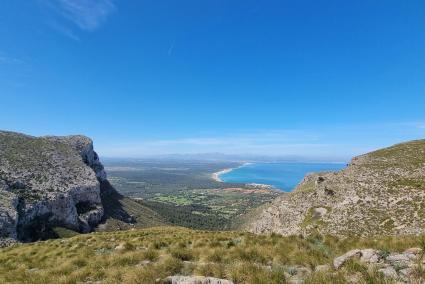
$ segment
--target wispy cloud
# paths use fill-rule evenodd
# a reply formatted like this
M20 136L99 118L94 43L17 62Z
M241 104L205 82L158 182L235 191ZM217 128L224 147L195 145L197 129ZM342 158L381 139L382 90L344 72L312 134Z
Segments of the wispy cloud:
M114 145L113 152L106 150L110 156L122 156L152 154L164 154L185 153L192 154L199 153L218 152L228 154L244 154L248 153L255 154L265 154L269 155L278 154L295 154L303 151L301 149L319 149L328 148L332 146L319 142L317 136L303 131L285 130L269 130L265 131L254 131L247 133L234 133L225 135L181 138L173 139L147 140L139 142Z
M425 123L418 123L417 126L417 128L421 129L425 129Z
M73 31L69 28L61 24L54 21L50 21L52 22L49 22L50 27L56 31L69 38L76 41L80 41L80 39L78 35Z
M21 59L7 56L0 54L0 64L21 64L25 62Z
M81 29L85 31L93 31L100 27L106 20L110 14L116 10L116 7L113 0L46 0L42 2L52 7L56 11L62 16L77 26Z
M152 145L165 146L175 145L212 146L218 146L222 145L229 146L250 146L274 144L278 143L283 144L315 143L319 138L315 135L301 131L269 130L271 131L256 131L249 133L235 133L228 135L213 137L207 137L187 138L163 140L146 141Z
M171 56L173 52L175 44L175 40L174 39L170 46L168 50L168 56Z

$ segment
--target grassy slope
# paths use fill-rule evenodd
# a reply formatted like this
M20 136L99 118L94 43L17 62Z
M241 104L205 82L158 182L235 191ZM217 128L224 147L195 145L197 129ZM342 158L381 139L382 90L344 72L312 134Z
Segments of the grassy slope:
M156 279L162 279L168 276L177 274L190 275L204 275L230 279L237 283L285 283L285 272L290 273L298 264L311 269L318 265L331 263L333 258L353 248L376 248L385 251L402 251L407 248L417 246L419 242L419 237L363 239L352 238L348 239L338 239L331 237L312 236L306 239L298 237L284 237L276 235L264 236L240 232L218 232L198 231L175 227L158 227L154 228L114 232L104 232L81 235L66 239L52 240L29 244L21 244L0 250L0 283L91 283L99 280L103 283L155 283ZM369 283L385 283L379 275L357 263L354 263L335 273L313 273L305 283L345 283L347 278L356 273L360 273L360 277Z

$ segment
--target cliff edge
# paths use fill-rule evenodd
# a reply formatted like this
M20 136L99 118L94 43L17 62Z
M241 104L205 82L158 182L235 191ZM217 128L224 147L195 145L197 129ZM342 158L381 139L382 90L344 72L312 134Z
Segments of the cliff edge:
M51 227L58 226L81 232L89 232L100 223L104 215L104 209L102 205L100 183L107 182L106 174L97 154L94 150L92 140L84 136L77 136L55 137L51 136L41 137L34 137L17 133L0 131L0 244L4 245L17 241L32 241L47 238Z

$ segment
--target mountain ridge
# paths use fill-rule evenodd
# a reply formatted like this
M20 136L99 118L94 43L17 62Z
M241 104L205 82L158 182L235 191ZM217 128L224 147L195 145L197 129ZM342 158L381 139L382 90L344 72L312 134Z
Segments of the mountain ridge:
M283 195L274 201L256 217L252 218L246 226L247 230L256 233L279 233L284 235L299 234L309 234L313 232L336 235L357 235L362 236L420 234L425 231L425 209L423 205L425 201L425 140L416 140L399 144L356 157L351 162L346 169L339 172L329 173L314 173L307 176L293 192Z

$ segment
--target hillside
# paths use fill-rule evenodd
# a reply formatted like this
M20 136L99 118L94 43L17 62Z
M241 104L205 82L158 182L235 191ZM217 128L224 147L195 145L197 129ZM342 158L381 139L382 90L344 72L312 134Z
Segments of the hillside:
M149 229L85 234L66 239L52 240L28 244L20 244L0 250L0 283L38 284L51 283L120 283L127 284L174 283L181 284L200 283L211 284L254 283L258 284L307 283L372 283L376 284L405 283L423 283L425 276L422 250L416 246L424 247L425 243L419 237L386 237L362 239L354 238L339 239L327 236L311 236L305 239L299 236L285 237L277 235L262 236L241 232L219 232L197 231L176 227L162 227Z
M127 230L133 228L143 228L166 225L167 221L155 211L148 207L141 201L137 201L122 195L113 188L108 181L101 184L101 197L102 203L105 209L105 222L98 226L97 231L106 231Z
M351 236L356 235L365 236L422 234L425 230L425 139L401 144L354 158L347 168L337 173L318 173L307 176L301 184L292 192L281 196L251 220L247 226L248 230L257 233L269 233L273 232L285 235L300 234L308 234L316 231L326 234Z

